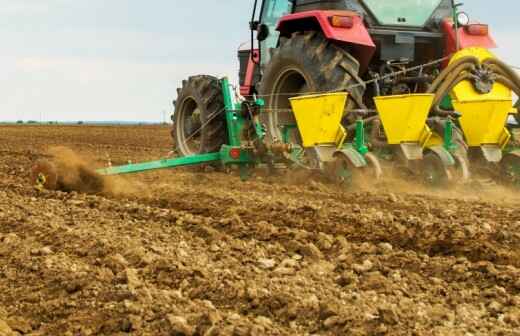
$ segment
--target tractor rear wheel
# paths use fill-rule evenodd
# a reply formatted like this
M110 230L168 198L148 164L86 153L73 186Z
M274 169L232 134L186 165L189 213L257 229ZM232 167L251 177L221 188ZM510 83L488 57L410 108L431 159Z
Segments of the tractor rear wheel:
M221 146L225 143L226 139L225 108L220 81L216 77L204 75L190 77L188 80L183 81L182 88L178 89L178 97L175 103L175 111L172 120L173 120L172 137L177 151L180 156L188 156L192 155L219 151Z
M348 91L350 94L346 109L362 104L365 87L358 75L359 71L359 62L343 48L326 39L322 33L313 31L302 33L294 33L292 37L281 41L280 47L275 50L269 63L266 67L260 85L259 93L266 102L264 116L262 121L266 126L270 140L274 141L284 139L284 133L289 136L289 141L293 143L301 143L301 139L296 126L296 122L289 103L289 98L310 93L318 93Z

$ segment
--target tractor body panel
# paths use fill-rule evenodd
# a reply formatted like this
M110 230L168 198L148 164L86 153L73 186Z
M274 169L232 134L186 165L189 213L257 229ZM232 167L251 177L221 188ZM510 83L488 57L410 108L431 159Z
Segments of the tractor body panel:
M492 49L497 47L496 43L489 33L479 35L471 34L468 31L465 27L458 28L459 45L460 49L463 49L473 47L480 47L488 49ZM442 29L444 37L445 45L445 54L451 54L457 52L457 44L456 40L457 36L451 19L444 19L441 24Z
M255 92L255 86L261 78L262 69L269 63L273 50L280 46L280 37L289 38L294 32L319 31L328 39L348 51L358 62L360 66L359 72L361 76L370 71L385 75L390 69L384 65L393 63L417 65L426 63L434 59L439 59L453 52L456 44L453 25L446 22L453 22L454 11L451 0L406 0L392 1L366 0L262 0L259 19L254 27L260 26L266 30L264 38L259 39L259 56L257 61L251 57L252 62L241 62L241 91L243 95L249 95ZM491 47L495 44L489 36L474 36L459 28L462 46L477 46ZM333 16L346 17L353 23L347 27L333 24ZM247 74L256 73L250 82ZM245 67L255 68L258 63L256 70L245 69Z
M365 71L376 50L376 46L363 22L363 18L356 13L351 11L325 10L313 10L286 15L280 19L277 29L282 36L289 37L293 32L312 29L322 32L327 39L340 43L347 44L351 47L353 53L360 64L361 73ZM344 17L348 17L352 19L352 27L348 28L342 27L336 27L332 25L331 20L332 16Z
M259 53L258 49L253 49L247 48L239 50L238 55L240 67L239 78L240 94L244 96L249 96L253 93L254 89L254 84L260 81L260 69L257 65L259 61Z
M298 31L306 27L313 27L320 29L328 39L340 42L346 42L368 47L373 50L375 46L365 26L361 17L354 12L348 11L314 10L286 15L280 19L277 29L284 36L289 36L293 32ZM339 16L350 17L354 20L351 28L344 28L334 27L329 20L333 16Z

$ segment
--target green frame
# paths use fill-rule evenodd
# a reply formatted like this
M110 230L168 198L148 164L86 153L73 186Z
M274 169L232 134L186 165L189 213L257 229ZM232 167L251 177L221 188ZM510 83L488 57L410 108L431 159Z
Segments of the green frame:
M178 158L164 159L154 161L104 168L97 170L97 173L107 176L138 173L148 171L188 166L194 166L202 164L215 163L219 163L223 165L237 165L240 167L241 175L245 178L247 174L247 168L256 163L253 154L241 147L240 133L241 133L245 124L244 118L239 114L240 110L240 106L235 106L233 99L231 87L228 78L224 77L220 81L225 107L225 118L228 132L228 143L222 146L219 152L200 154ZM241 154L235 158L232 154L237 149ZM257 104L262 105L262 101L259 100ZM256 124L255 129L259 132L258 126Z

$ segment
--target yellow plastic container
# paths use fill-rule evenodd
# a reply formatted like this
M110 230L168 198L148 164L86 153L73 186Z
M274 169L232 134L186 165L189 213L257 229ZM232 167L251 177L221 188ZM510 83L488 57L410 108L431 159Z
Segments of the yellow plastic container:
M468 79L456 85L451 94L452 98L461 102L476 101L484 101L500 99L512 99L512 93L511 89L499 83L495 83L491 92L484 94L479 93L474 89L473 85ZM458 52L451 58L450 63L467 56L474 56L482 62L486 60L486 59L495 58L495 55L487 49L480 47L471 47L463 49Z
M457 85L451 93L452 100L455 110L461 113L460 123L469 147L476 147L484 145L496 145L503 149L506 146L512 136L505 127L508 116L512 111L512 93L511 89L499 83L494 84L491 92L484 94L475 91L473 85L469 80L465 80ZM495 57L493 53L486 49L478 47L462 49L452 57L451 62L466 56L476 56L481 62L487 59Z
M375 97L374 100L386 134L387 138L389 144L414 143L418 143L423 146L428 142L432 135L432 133L429 129L426 124L427 117L432 106L434 98L434 94L410 94L408 95L399 95Z
M511 99L490 99L481 101L475 100L461 102L453 100L454 109L461 113L460 124L465 135L468 146L473 147L484 145L497 145L502 148L509 142L511 135L505 126L512 103Z
M311 147L326 144L336 144L340 139L344 138L344 130L341 123L348 95L345 91L339 93L321 94L296 97L290 99L291 105L303 143L303 147Z

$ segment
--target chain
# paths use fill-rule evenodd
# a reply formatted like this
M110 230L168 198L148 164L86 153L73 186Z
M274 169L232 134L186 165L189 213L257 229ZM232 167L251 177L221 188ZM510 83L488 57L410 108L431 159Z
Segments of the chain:
M450 58L452 56L450 55L434 61L416 66L410 68L395 72L390 73L386 75L373 79L352 85L346 88L347 91L354 88L372 83L389 78L391 78L412 71L435 65L440 63ZM209 119L206 121L187 138L182 143L187 146L187 142L192 139L195 135L218 116L225 111L225 107L218 111L217 111L210 115ZM301 94L301 91L296 93L282 93L267 95L257 95L257 97L268 97L285 95L286 96L292 96ZM305 94L320 94L333 93L344 92L344 90L333 90L329 91L325 91L305 92ZM283 111L288 112L292 109L268 109L264 108L263 111Z
M358 83L349 86L342 90L319 91L311 92L304 92L309 95L316 94L320 94L337 93L346 91L359 87L363 87L370 84L383 80L401 75L413 71L436 65L450 59L452 55L449 55L442 58L426 63L408 68L398 71L387 74L383 76L379 76L376 78ZM257 97L289 96L299 95L303 92L294 92L290 93L283 93L271 94L257 95Z

